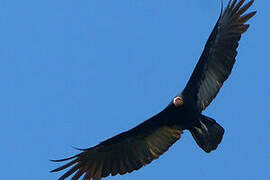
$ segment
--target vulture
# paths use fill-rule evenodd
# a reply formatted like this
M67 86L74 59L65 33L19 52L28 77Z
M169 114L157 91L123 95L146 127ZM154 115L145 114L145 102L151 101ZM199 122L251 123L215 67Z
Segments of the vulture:
M220 15L207 41L203 51L188 82L182 92L174 97L165 109L130 130L123 132L92 147L85 149L80 149L80 153L71 157L52 161L57 162L70 161L50 172L56 172L68 169L58 180L63 180L69 177L73 180L77 180L80 178L84 180L99 180L110 175L114 176L118 174L122 175L139 169L156 159L170 148L176 141L180 139L184 130L188 130L200 148L208 153L216 149L223 137L224 131L223 127L213 119L201 114L217 95L224 82L231 73L237 54L238 43L242 34L246 32L250 25L245 23L255 15L256 11L245 13L255 0L251 0L244 4L245 0L230 0L225 9L222 8Z

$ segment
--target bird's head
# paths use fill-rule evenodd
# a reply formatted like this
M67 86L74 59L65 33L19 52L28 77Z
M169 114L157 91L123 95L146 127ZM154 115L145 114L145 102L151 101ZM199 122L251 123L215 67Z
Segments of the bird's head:
M178 96L176 96L173 100L173 105L174 103L175 107L179 107L184 105L184 101L182 97Z

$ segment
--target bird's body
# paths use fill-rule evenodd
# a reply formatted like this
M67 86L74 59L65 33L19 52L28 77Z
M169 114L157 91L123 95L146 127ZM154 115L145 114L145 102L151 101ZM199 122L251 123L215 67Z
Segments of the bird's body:
M186 107L182 107L182 109L177 108L172 104L174 103L170 103L165 109L142 123L131 129L118 135L111 138L101 143L102 144L113 142L114 139L119 139L117 138L123 137L127 134L131 135L134 134L140 134L143 138L149 134L149 133L154 131L159 128L164 126L172 128L176 128L180 130L181 131L188 129L193 125L196 124L196 123L199 118L200 114L195 114L188 111Z
M58 179L62 180L72 175L72 180L77 180L83 176L83 180L98 180L109 175L124 174L138 169L156 159L162 154L168 150L170 146L176 142L181 136L184 130L190 131L197 144L206 152L208 153L217 148L221 141L225 130L213 119L201 114L202 112L209 105L216 96L225 81L229 76L234 65L237 52L238 43L243 33L248 29L249 25L245 23L257 12L251 12L243 15L252 4L253 0L243 5L245 0L230 0L227 6L220 16L206 44L202 54L184 90L174 98L164 110L135 127L106 140L95 146L87 149L81 149L82 152L74 156L64 159L52 160L56 162L71 160L70 162L52 171L55 172L71 167L66 173Z

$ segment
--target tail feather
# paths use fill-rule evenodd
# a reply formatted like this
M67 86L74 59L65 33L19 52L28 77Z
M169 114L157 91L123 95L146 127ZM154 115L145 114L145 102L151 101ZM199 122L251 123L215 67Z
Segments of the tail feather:
M200 117L199 124L189 129L192 135L196 142L204 151L208 153L212 151L213 150L215 150L220 143L222 139L224 133L224 129L213 119L202 115Z

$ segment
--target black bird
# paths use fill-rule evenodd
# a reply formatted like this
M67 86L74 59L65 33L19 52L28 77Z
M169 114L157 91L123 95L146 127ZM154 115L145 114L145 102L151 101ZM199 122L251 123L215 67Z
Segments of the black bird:
M97 145L86 149L81 149L82 152L74 156L64 159L52 160L56 162L71 160L70 162L50 172L56 172L71 167L66 173L58 179L62 180L72 175L72 180L77 180L83 176L82 180L98 180L109 175L124 174L138 169L156 159L165 152L173 144L179 139L184 130L189 130L196 142L204 151L208 153L217 148L221 141L225 130L213 119L201 114L201 113L211 102L216 96L223 84L230 74L237 54L238 43L242 34L248 29L249 25L245 24L249 19L255 15L256 11L245 14L246 10L253 4L253 0L243 5L245 0L230 0L224 11L223 8L219 18L205 46L202 54L184 90L174 98L164 110L137 126L129 130L104 141Z

